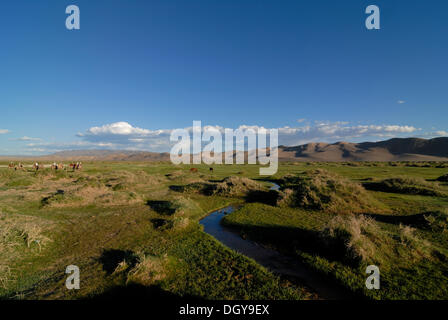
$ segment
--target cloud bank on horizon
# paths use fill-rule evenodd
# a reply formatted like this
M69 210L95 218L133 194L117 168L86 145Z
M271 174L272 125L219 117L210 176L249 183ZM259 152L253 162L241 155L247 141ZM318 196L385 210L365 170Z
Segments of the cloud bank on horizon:
M107 149L148 151L157 152L169 152L173 144L170 140L170 134L175 129L164 129L154 130L136 127L124 121L92 127L83 132L76 134L77 140L71 141L50 142L26 136L20 138L10 139L19 142L24 142L21 154L43 154L67 150L96 149ZM278 128L279 145L293 146L313 142L325 142L330 143L341 141L359 142L370 140L380 140L395 137L421 137L430 138L440 136L448 136L448 132L444 130L425 132L418 128L408 125L392 125L388 124L378 125L351 124L347 122L340 122L320 121L308 122L304 119L298 119L300 126L294 127L285 126ZM202 131L217 131L224 133L225 127L206 125L202 127ZM237 129L245 130L250 129L257 131L264 128L260 126L240 125ZM7 134L10 130L2 129L0 133ZM192 132L192 127L187 127L188 132Z

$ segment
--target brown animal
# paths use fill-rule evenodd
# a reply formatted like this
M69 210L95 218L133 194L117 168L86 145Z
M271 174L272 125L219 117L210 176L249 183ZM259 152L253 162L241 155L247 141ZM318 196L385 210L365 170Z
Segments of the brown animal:
M11 164L10 162L8 166L9 168L10 169L14 169L15 167L15 165L12 161Z
M192 173L197 173L198 171L198 169L196 168L191 168L190 171Z

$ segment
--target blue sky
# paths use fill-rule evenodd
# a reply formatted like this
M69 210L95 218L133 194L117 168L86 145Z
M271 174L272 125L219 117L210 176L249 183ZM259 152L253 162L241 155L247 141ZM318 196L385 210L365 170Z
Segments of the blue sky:
M355 0L335 1L191 0L187 1L99 0L16 0L0 2L0 154L39 154L68 149L110 148L168 151L167 138L171 129L191 127L193 120L201 120L204 125L231 128L254 126L280 129L280 144L297 144L313 141L335 142L341 140L352 141L381 140L394 136L411 136L430 137L448 135L448 42L447 1ZM65 7L72 4L78 5L81 12L81 30L70 31L65 28ZM366 30L364 9L372 3L381 9L381 30Z

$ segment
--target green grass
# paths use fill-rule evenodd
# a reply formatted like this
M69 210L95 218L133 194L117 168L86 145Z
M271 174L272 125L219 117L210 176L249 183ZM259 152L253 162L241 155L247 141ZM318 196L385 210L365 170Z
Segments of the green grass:
M217 173L210 175L207 167L202 167L197 175L190 173L188 166L180 167L164 164L85 163L83 172L52 172L48 170L37 173L31 172L18 173L0 168L3 179L0 183L0 227L12 226L1 240L0 253L0 297L18 299L77 299L101 297L117 297L134 292L157 297L189 296L204 299L306 299L310 295L302 288L279 278L251 260L232 251L201 231L198 221L210 211L241 200L230 195L209 197L201 194L184 194L171 190L169 186L186 184L196 180L206 181L224 179L234 168L226 172L216 169ZM71 264L79 265L81 272L81 290L68 291L63 284L66 278L65 267ZM27 245L28 236L24 227L35 227L35 239L42 240L40 249L33 241ZM18 189L8 185L20 178L29 182ZM172 178L165 176L179 171L181 175ZM163 227L159 227L156 221L163 221Z
M250 238L290 255L295 255L311 267L331 277L356 294L375 299L448 299L448 243L447 214L448 203L445 196L388 193L375 191L365 191L373 198L382 204L379 209L383 209L374 214L369 210L348 215L342 206L340 211L321 207L311 210L304 208L287 208L258 203L247 204L237 211L225 217L223 223L240 231L243 236ZM366 265L374 264L380 267L381 275L381 290L375 291L367 290L364 285L366 277L365 273ZM405 179L409 188L411 181L417 181L415 188L431 185L418 178ZM278 180L283 189L291 187L291 179ZM396 171L402 173L403 167L398 167ZM358 177L357 181L371 177ZM301 176L307 176L300 172L296 172ZM343 170L337 170L341 175Z
M76 299L131 296L178 297L192 297L202 299L309 299L313 297L300 284L281 279L253 261L229 249L202 231L198 221L212 211L233 203L242 203L241 209L225 218L224 223L238 229L244 236L260 241L285 253L295 255L317 270L328 275L357 294L376 299L427 299L448 298L447 280L448 235L445 211L448 206L448 199L442 196L448 186L434 181L447 173L447 167L440 163L281 163L278 174L267 179L283 183L282 193L288 187L294 189L303 182L314 192L316 201L329 194L330 201L321 206L294 205L278 206L274 200L279 194L267 191L268 183L258 175L258 165L216 165L212 173L206 165L195 165L199 172L190 173L191 166L160 163L85 162L83 171L16 171L0 167L0 299ZM374 180L386 180L395 177L407 177L425 187L436 187L440 193L418 194L393 190L365 190L361 185ZM378 291L365 290L365 265L376 262L381 268L382 289ZM81 290L70 291L65 288L65 267L71 264L79 265L81 272ZM377 220L365 225L349 219L351 213L371 215ZM309 179L308 173L317 170L326 171L324 179ZM301 182L288 184L281 178L287 175L296 175ZM322 188L312 189L317 180L322 181ZM203 192L204 185L211 186L212 192ZM351 243L352 252L347 250L346 243Z

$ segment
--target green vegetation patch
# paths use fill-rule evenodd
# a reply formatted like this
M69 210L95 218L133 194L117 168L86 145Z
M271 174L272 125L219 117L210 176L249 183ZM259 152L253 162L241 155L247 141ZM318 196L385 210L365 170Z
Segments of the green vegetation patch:
M416 177L401 177L397 178L390 178L377 182L368 182L363 185L370 190L386 192L406 194L417 195L433 196L438 197L444 197L448 196L448 193L443 189L436 183L427 181L422 178Z
M296 207L317 210L322 210L335 213L353 213L378 212L380 209L384 211L383 206L377 201L358 183L336 174L322 169L318 169L305 172L303 175L286 175L281 179L282 193L277 205L283 206Z

